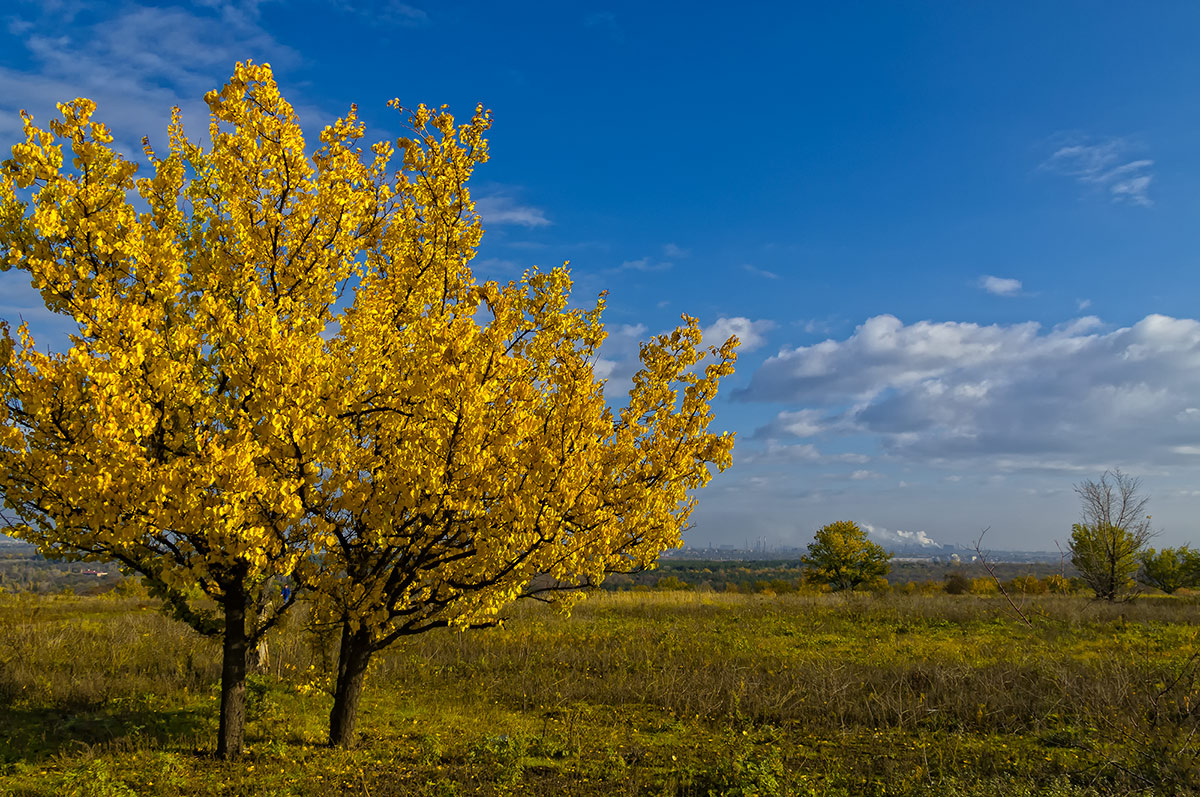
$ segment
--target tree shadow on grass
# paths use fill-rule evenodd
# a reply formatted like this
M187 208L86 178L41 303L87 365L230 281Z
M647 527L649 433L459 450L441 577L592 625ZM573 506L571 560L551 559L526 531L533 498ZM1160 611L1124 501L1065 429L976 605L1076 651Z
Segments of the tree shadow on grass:
M7 707L0 711L4 716L0 734L0 765L15 763L36 763L58 755L77 753L95 746L125 743L135 746L167 747L194 746L194 740L210 734L211 724L208 712L195 709L164 709L100 706L81 709L47 708L17 709Z

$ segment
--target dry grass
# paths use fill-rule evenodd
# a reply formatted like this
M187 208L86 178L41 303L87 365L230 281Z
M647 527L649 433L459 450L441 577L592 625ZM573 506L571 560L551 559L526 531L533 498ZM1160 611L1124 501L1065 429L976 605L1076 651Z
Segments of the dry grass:
M1032 629L1007 617L1003 599L966 595L749 595L703 592L599 593L566 616L539 604L515 607L503 628L471 633L439 632L412 639L381 657L367 682L360 751L322 750L331 648L303 630L300 614L271 639L267 671L252 679L249 763L217 766L194 752L209 745L215 721L216 647L137 600L0 596L0 708L16 719L0 750L0 787L6 775L14 793L187 793L386 793L875 794L1191 793L1197 789L1200 609L1195 599L1147 599L1115 608L1072 596L1040 596L1025 602Z

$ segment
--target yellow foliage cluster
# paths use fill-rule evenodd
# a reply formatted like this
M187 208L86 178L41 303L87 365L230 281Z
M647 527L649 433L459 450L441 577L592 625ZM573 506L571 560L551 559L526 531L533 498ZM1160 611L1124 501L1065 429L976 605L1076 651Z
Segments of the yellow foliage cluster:
M460 124L443 108L411 111L409 138L361 147L364 129L354 109L320 133L320 147L310 157L293 109L280 95L268 66L245 63L221 90L205 96L212 117L205 148L186 138L176 109L165 154L144 145L150 176L120 154L86 98L60 105L61 117L42 129L24 115L24 136L0 175L0 268L26 270L49 308L78 324L66 353L41 353L24 326L0 335L0 475L5 503L22 518L18 532L52 554L113 558L140 572L201 627L188 599L198 589L224 606L241 600L255 637L254 609L279 611L270 584L284 578L319 591L334 614L380 639L430 625L487 623L510 600L541 588L596 584L609 572L651 564L662 549L675 545L711 466L728 467L733 436L708 432L718 380L732 372L736 339L705 351L696 319L645 344L627 407L610 410L594 367L601 342L603 298L590 310L572 308L568 270L532 271L511 284L476 283L468 266L483 231L466 185L473 168L487 159L488 111Z

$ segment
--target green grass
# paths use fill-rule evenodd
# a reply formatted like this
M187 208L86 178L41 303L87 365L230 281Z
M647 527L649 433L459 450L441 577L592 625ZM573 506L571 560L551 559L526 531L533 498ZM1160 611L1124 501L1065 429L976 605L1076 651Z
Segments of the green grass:
M516 607L503 628L468 633L442 632L420 636L382 656L369 677L354 751L323 747L330 699L325 691L333 650L304 631L299 614L271 640L269 664L250 683L247 756L234 764L210 756L217 727L217 647L157 613L150 602L130 599L0 595L0 715L12 720L0 724L0 793L37 795L444 794L891 795L1200 794L1200 688L1195 657L1200 649L1200 607L1195 598L1148 598L1122 606L1099 605L1077 596L1043 596L1026 602L1033 628L1009 618L1001 598L909 595L747 595L700 592L631 592L597 594L566 616L539 604Z

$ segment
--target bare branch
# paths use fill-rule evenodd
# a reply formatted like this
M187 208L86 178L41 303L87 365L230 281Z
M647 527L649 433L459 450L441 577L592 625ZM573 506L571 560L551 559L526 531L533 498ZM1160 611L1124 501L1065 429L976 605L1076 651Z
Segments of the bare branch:
M981 546L983 538L991 528L987 527L983 530L975 543L974 548L981 564L989 574L997 586L1000 592L1013 610L1018 618L1031 628L1033 624L1022 609L1012 598L997 575L994 566L989 562Z

